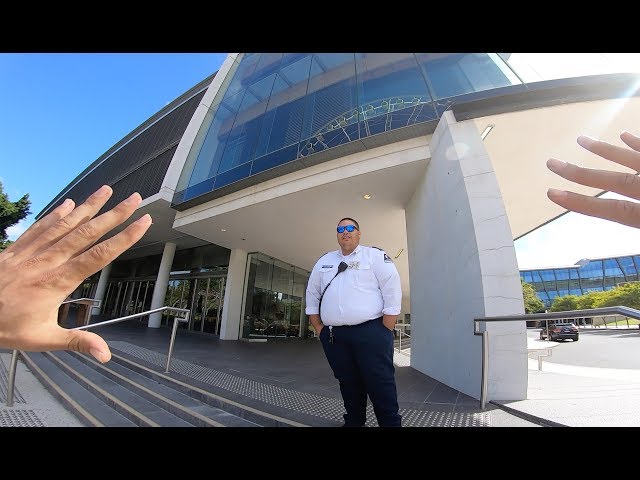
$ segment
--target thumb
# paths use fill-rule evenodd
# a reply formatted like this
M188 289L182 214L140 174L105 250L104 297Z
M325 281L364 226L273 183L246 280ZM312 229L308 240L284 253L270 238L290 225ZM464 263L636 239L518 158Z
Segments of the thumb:
M68 330L67 346L66 350L77 351L83 353L88 353L102 363L108 362L111 358L111 353L109 348L104 339L95 333L81 330Z

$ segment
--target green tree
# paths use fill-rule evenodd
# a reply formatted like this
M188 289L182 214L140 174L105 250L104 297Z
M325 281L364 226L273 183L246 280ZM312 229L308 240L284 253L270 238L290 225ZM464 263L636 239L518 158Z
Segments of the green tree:
M593 294L596 292L589 292L577 297L576 305L576 309L582 310L585 309L590 309L594 308L595 297Z
M613 306L624 306L636 309L640 309L640 283L636 282L618 286L610 290L600 292L594 303L593 309L594 308Z
M550 311L556 312L561 311L569 311L578 309L577 305L579 297L576 295L565 295L567 296L558 297L554 298L551 306Z
M521 282L525 309L525 313L536 313L544 311L544 303L537 297L535 289L531 284L524 282L521 278Z
M29 209L31 203L28 194L26 194L16 202L9 201L8 196L3 190L3 186L0 181L0 252L14 242L7 240L8 236L6 230L17 223L31 213Z

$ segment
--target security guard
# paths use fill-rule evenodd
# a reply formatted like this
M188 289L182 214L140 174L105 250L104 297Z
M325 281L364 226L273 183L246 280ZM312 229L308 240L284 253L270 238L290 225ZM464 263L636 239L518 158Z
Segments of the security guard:
M401 426L393 361L394 326L401 309L401 285L399 275L391 258L381 249L359 245L360 231L358 222L351 218L342 218L338 224L336 237L341 249L324 254L314 266L310 276L306 292L306 312L321 342L329 364L338 380L346 412L344 416L344 426L364 426L366 421L367 394L370 398L379 426Z

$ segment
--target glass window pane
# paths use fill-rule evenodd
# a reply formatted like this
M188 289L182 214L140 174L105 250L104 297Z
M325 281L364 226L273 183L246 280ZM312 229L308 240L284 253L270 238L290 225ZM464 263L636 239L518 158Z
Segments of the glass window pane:
M266 154L283 148L290 145L296 145L300 140L304 107L304 97L307 91L307 85L311 60L309 55L282 69L276 76L264 117L256 149L255 157L258 158ZM289 160L295 159L297 154L297 148L296 152Z
M217 173L222 155L228 139L229 131L231 130L237 111L233 109L231 105L240 105L244 92L241 93L221 103L217 108L199 153L193 173L189 182L189 186L195 185L207 179L212 177Z
M217 173L222 173L251 160L253 155L264 113L276 77L275 74L267 77L246 88L246 92L239 108L232 128L229 133L227 143L221 160L219 169Z
M520 83L517 78L497 55L490 55L486 53L416 53L419 63L423 69L433 97L436 100Z
M312 59L311 72L305 104L301 145L300 152L305 155L355 140L359 138L358 130L357 89L355 78L355 62L353 53L331 53L329 54L315 54ZM317 138L320 133L324 138Z
M623 271L627 276L637 274L637 272L633 263L633 259L630 257L620 257L618 260Z
M357 53L356 58L356 64L360 113L360 119L362 123L361 136L367 136L427 120L436 118L436 113L433 107L426 83L413 53Z
M231 81L228 86L223 98L231 97L237 94L241 91L254 80L253 73L262 54L254 53L245 53L240 60L238 67Z

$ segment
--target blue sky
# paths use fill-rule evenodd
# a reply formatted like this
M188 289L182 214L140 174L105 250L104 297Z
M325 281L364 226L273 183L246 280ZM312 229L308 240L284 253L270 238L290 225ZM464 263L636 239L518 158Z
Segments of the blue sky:
M69 54L0 53L0 179L10 200L15 201L25 193L30 193L32 215L7 231L11 239L15 239L33 222L34 218L75 176L123 137L168 103L217 70L226 57L226 53L133 53ZM640 253L640 230L573 213L570 213L515 242L520 269L573 264L579 259Z

